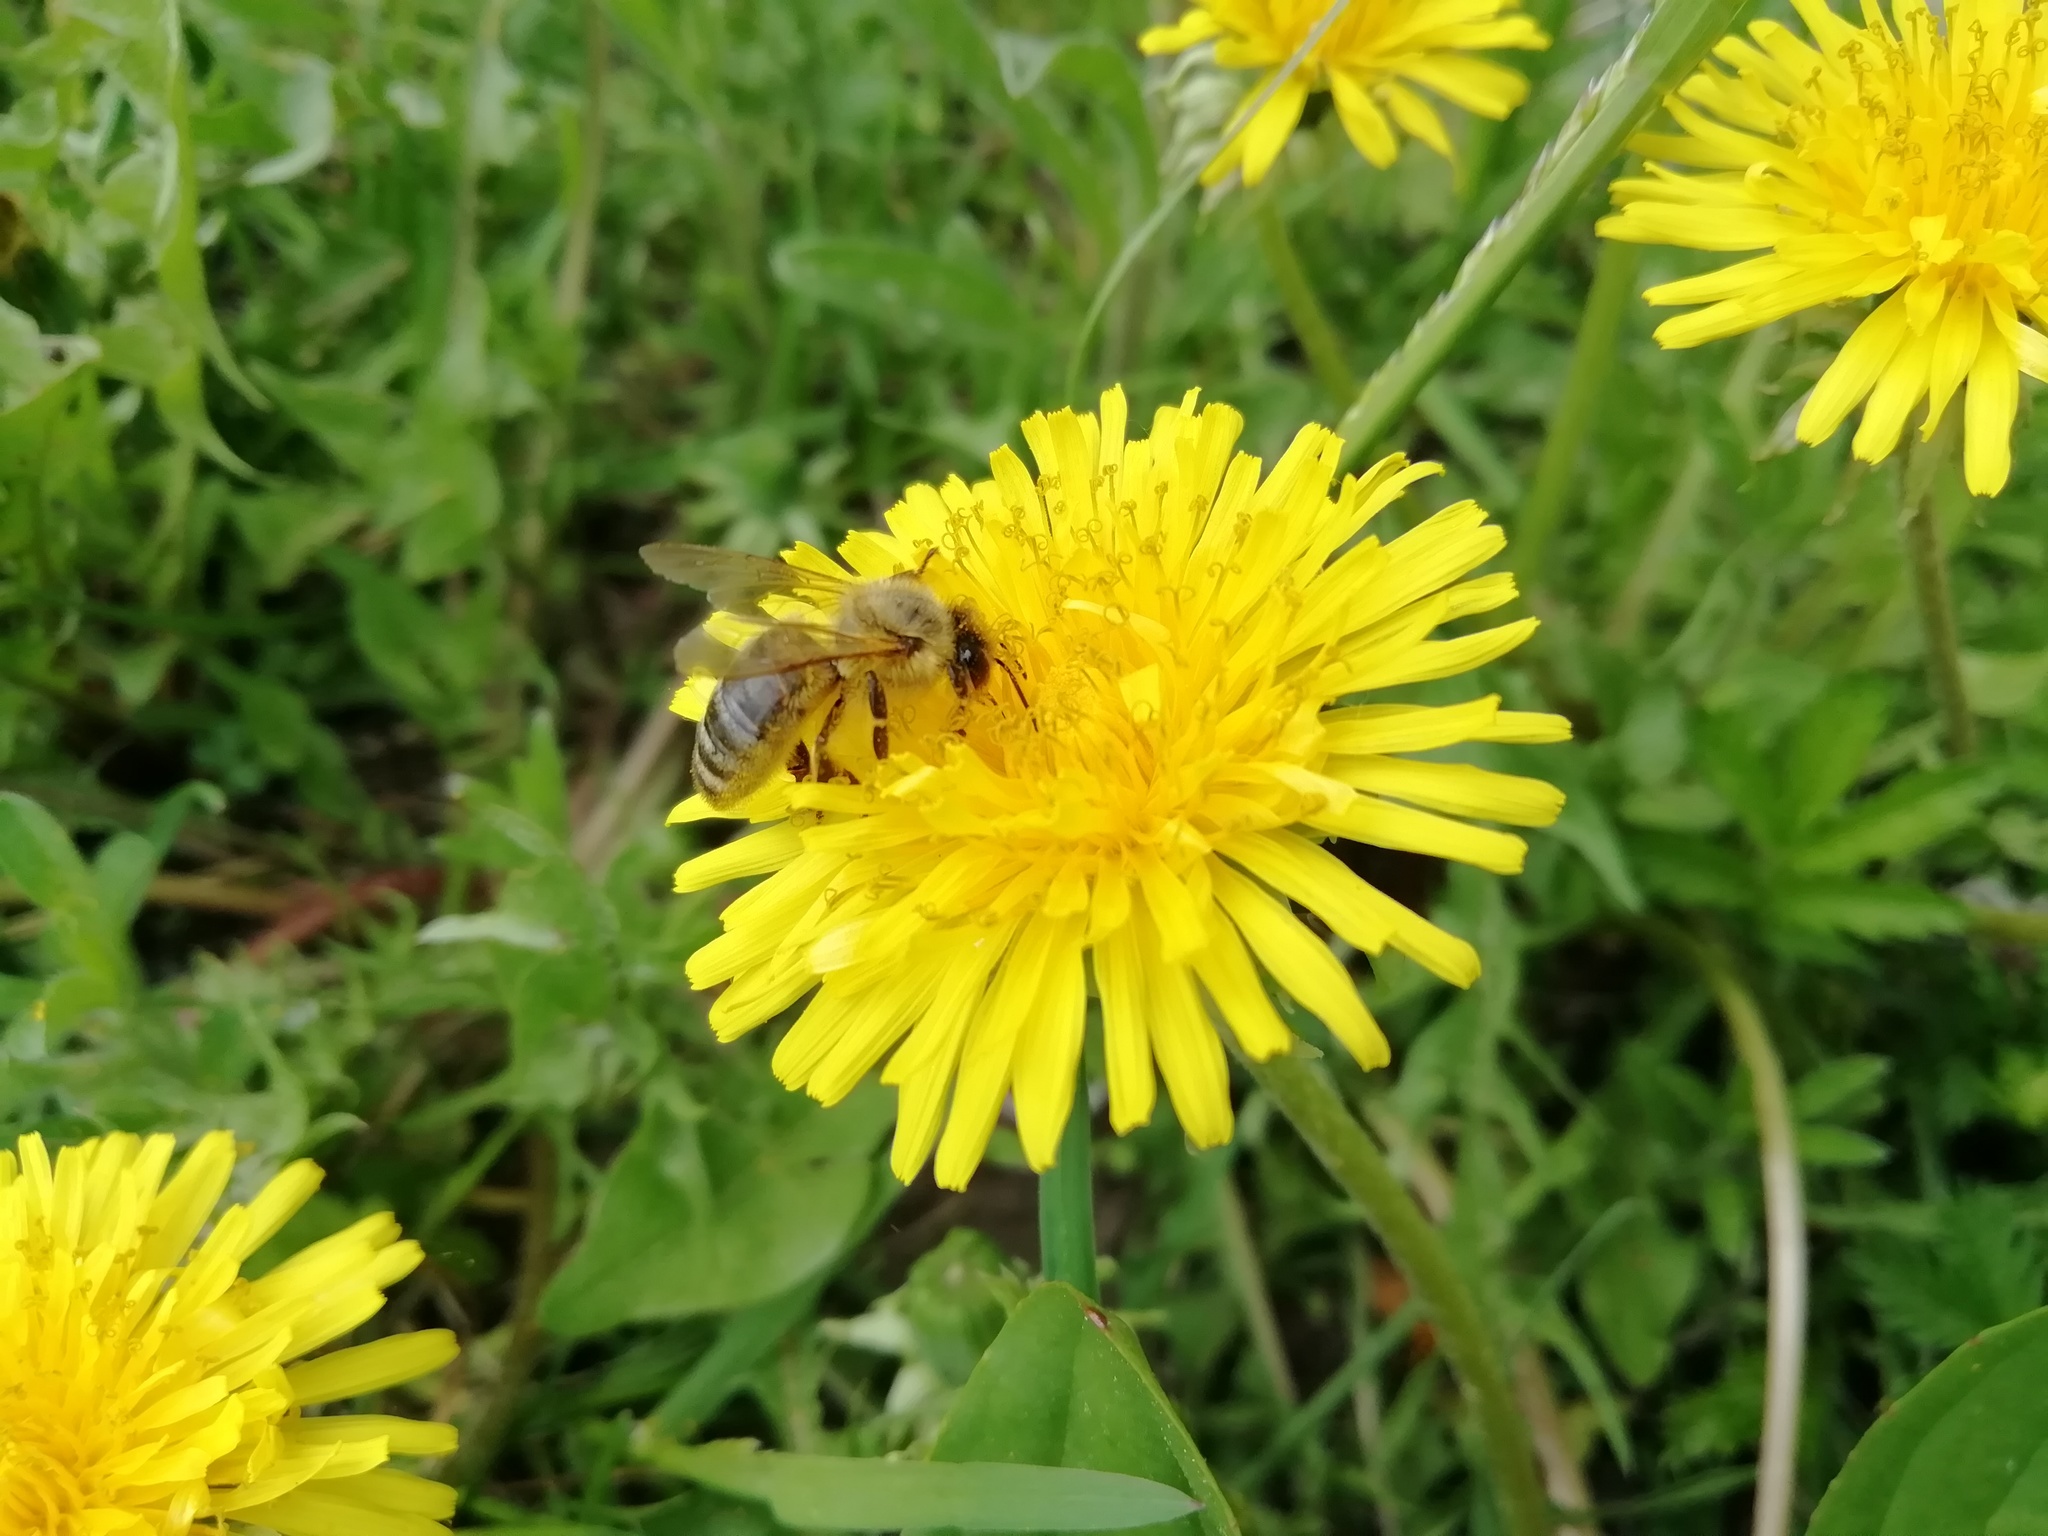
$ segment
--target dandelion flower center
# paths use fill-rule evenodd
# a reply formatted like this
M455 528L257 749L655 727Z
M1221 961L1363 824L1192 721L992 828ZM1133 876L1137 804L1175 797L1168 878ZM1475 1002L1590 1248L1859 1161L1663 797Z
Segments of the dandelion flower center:
M1615 183L1620 211L1600 226L1608 237L1726 252L1769 248L1772 254L1649 290L1651 302L1706 306L1665 322L1656 334L1668 346L1689 346L1739 333L1818 304L1889 294L1860 326L1810 397L1798 425L1803 441L1824 441L1858 405L1866 405L1854 452L1873 463L1892 452L1915 405L1929 400L1923 431L1930 438L1956 392L1965 392L1966 475L1974 493L1996 494L2009 476L2019 373L2048 374L2048 341L2022 317L2048 321L2048 17L2036 0L1951 0L1944 25L1921 0L1895 0L1891 22L1869 3L1864 27L1853 26L1818 0L1795 0L1813 41L1765 20L1715 49L1724 70L1704 66L1668 104L1681 133L1638 139L1652 174Z
M1396 159L1403 132L1448 158L1454 157L1449 133L1425 91L1485 118L1504 119L1527 95L1527 81L1515 71L1474 55L1478 49L1545 49L1550 40L1513 0L1352 0L1293 73L1202 176L1211 185L1239 168L1247 185L1260 183L1297 124L1312 90L1328 89L1349 138L1369 162L1384 169ZM1216 63L1225 68L1274 71L1293 56L1328 10L1327 0L1200 0L1173 25L1148 30L1138 41L1144 54L1174 53L1213 40Z
M696 986L728 985L709 1013L720 1036L732 1038L814 991L774 1057L778 1076L829 1104L881 1062L900 1095L895 1167L907 1181L938 1143L938 1179L956 1188L973 1172L1008 1094L1028 1158L1048 1167L1071 1103L1091 980L1101 1004L1113 1125L1127 1131L1153 1114L1156 1064L1185 1130L1201 1146L1230 1136L1227 1067L1211 1008L1249 1054L1266 1058L1292 1041L1260 976L1271 976L1368 1066L1385 1063L1388 1048L1342 964L1288 905L1311 907L1345 941L1372 954L1392 947L1460 986L1478 974L1472 949L1359 879L1323 842L1347 838L1517 871L1522 840L1454 817L1546 825L1563 798L1541 781L1407 754L1474 741L1556 741L1569 734L1561 717L1501 711L1497 696L1446 707L1339 700L1468 671L1509 651L1534 629L1533 619L1436 640L1436 627L1514 600L1508 575L1467 576L1505 542L1476 505L1461 502L1387 544L1363 533L1376 515L1436 467L1390 458L1331 492L1342 442L1322 427L1306 427L1270 472L1235 448L1241 417L1193 397L1158 413L1149 436L1126 441L1124 398L1109 391L1099 417L1063 411L1024 424L1038 473L1005 448L992 457L990 481L912 487L880 532L851 535L840 552L857 579L911 572L981 616L1003 665L963 699L947 684L888 705L888 758L865 751L871 724L855 710L831 714L823 750L853 782L771 782L743 808L767 827L686 863L679 890L771 874L724 910L725 932L690 960ZM698 679L678 706L701 717L712 685ZM713 814L697 797L675 819Z
M235 1162L231 1137L219 1132L202 1140L167 1183L172 1138L113 1136L64 1149L53 1164L40 1138L24 1136L13 1153L0 1150L0 1528L15 1536L175 1536L248 1524L291 1536L434 1536L454 1508L450 1489L382 1466L391 1454L445 1454L455 1441L448 1426L373 1416L306 1417L304 1408L397 1384L445 1364L455 1351L446 1332L403 1335L305 1360L380 1308L384 1290L419 1263L418 1245L400 1241L391 1217L373 1217L306 1249L254 1282L240 1277L241 1263L275 1234L319 1184L319 1170L307 1162L286 1169L248 1205L229 1208L195 1247Z

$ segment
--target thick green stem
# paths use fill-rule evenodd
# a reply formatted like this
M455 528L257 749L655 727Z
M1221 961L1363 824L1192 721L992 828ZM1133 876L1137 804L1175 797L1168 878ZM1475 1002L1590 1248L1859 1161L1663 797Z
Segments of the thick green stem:
M1930 686L1943 721L1945 738L1950 756L1959 760L1975 755L1978 729L1965 692L1958 628L1953 604L1947 556L1943 546L1934 493L1939 469L1951 454L1953 413L1931 442L1913 439L1906 461L1901 524L1923 632Z
M1295 249L1275 192L1270 192L1258 201L1256 217L1260 246L1279 291L1290 324L1323 391L1339 407L1349 402L1357 387L1339 337L1325 313Z
M1445 1352L1472 1403L1506 1530L1513 1536L1548 1536L1553 1527L1552 1514L1536 1474L1531 1442L1516 1403L1498 1343L1441 1236L1395 1177L1377 1145L1358 1123L1322 1070L1302 1056L1284 1056L1251 1066L1254 1076L1341 1187L1358 1203L1390 1256L1406 1275L1430 1315Z
M1517 566L1532 588L1543 584L1545 555L1570 502L1579 464L1614 358L1621 321L1632 298L1639 258L1638 247L1612 240L1602 241L1562 395L1554 412L1530 489L1514 528Z
M1090 1108L1084 1066L1077 1078L1075 1097L1054 1166L1039 1176L1039 1225L1044 1279L1068 1283L1092 1300L1099 1300L1092 1166L1092 1138Z

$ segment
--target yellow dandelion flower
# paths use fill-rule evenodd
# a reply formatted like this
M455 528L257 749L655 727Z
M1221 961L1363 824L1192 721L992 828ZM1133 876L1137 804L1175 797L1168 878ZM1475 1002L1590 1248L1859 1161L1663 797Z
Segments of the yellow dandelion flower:
M1864 26L1851 25L1820 0L1793 0L1812 42L1767 19L1715 47L1722 69L1705 65L1666 103L1681 133L1639 138L1649 175L1614 183L1619 210L1598 226L1607 238L1720 252L1769 251L1717 271L1649 289L1651 303L1706 306L1664 322L1655 335L1667 347L1687 347L1738 334L1817 305L1888 294L1858 326L1802 407L1797 433L1809 445L1828 439L1859 404L1865 408L1852 448L1869 463L1892 452L1913 409L1927 399L1923 437L1931 437L1957 390L1964 390L1965 472L1972 493L1993 496L2007 483L2021 371L2048 379L2048 339L2021 318L2048 321L2048 14L2038 0L1948 0L1946 25L1920 0L1894 0L1889 23L1875 0L1863 0Z
M285 1169L246 1205L230 1206L203 1235L236 1162L232 1136L221 1131L202 1138L167 1182L173 1138L114 1135L61 1149L54 1163L38 1135L0 1152L0 1529L12 1536L171 1536L254 1527L288 1536L443 1536L455 1502L451 1488L384 1466L390 1455L445 1455L456 1443L452 1427L385 1416L308 1416L303 1410L407 1382L448 1363L457 1347L447 1331L406 1334L306 1358L369 1319L422 1255L389 1215L371 1217L306 1248L254 1281L239 1269L319 1187L320 1169L304 1160Z
M1182 1127L1198 1146L1221 1144L1233 1129L1225 1053L1209 1010L1260 1060L1291 1044L1261 974L1278 983L1369 1068L1387 1062L1389 1048L1345 967L1289 905L1297 902L1367 954L1393 948L1461 987L1479 973L1475 951L1355 875L1323 842L1345 838L1515 873L1526 854L1521 838L1457 818L1541 827L1558 815L1563 796L1546 782L1413 755L1463 742L1552 742L1570 735L1562 716L1501 710L1497 695L1443 707L1344 699L1463 673L1509 652L1536 628L1532 618L1439 640L1438 627L1516 598L1509 574L1468 575L1503 549L1504 536L1471 501L1452 505L1390 542L1360 536L1375 515L1439 466L1390 457L1331 492L1343 444L1323 426L1306 426L1263 479L1259 459L1233 451L1243 418L1194 394L1156 414L1149 436L1127 440L1125 397L1109 390L1097 416L1065 410L1023 424L1038 474L1006 447L991 456L991 480L912 486L879 531L849 535L839 551L854 579L913 572L949 604L972 607L995 652L986 685L885 699L889 754L877 762L870 706L856 686L800 763L830 757L848 782L769 782L743 808L762 828L683 864L679 891L770 874L724 909L724 931L688 962L696 987L727 986L709 1012L715 1033L731 1040L811 994L773 1058L780 1080L831 1104L880 1063L899 1096L893 1168L907 1183L936 1147L939 1183L964 1187L1009 1095L1029 1163L1050 1167L1071 1106L1090 983L1101 1002L1112 1126L1126 1133L1154 1113L1156 1062ZM678 695L678 711L700 719L714 685L699 677ZM784 558L815 571L841 568L802 545ZM699 794L672 821L715 814Z
M1527 80L1514 70L1473 55L1487 49L1544 50L1551 40L1514 0L1353 0L1296 69L1203 173L1202 182L1211 186L1238 168L1248 186L1261 182L1298 123L1312 91L1328 89L1346 133L1360 153L1377 168L1391 166L1399 151L1399 129L1449 159L1454 151L1445 124L1424 90L1481 117L1505 119L1527 97ZM1147 55L1175 53L1212 41L1221 67L1267 72L1246 102L1291 58L1328 10L1328 0L1199 0L1177 22L1142 33L1138 48Z

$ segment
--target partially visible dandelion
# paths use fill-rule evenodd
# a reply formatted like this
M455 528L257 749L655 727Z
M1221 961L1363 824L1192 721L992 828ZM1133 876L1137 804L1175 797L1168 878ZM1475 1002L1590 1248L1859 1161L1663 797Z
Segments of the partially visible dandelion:
M417 1266L422 1253L388 1214L370 1217L293 1255L256 1280L241 1278L242 1264L276 1234L320 1184L320 1169L304 1160L283 1170L252 1200L212 1218L236 1160L232 1136L221 1131L202 1138L167 1182L173 1138L114 1135L61 1149L54 1162L38 1135L0 1153L0 1530L11 1536L171 1536L254 1527L288 1536L443 1536L455 1502L453 1489L385 1465L391 1455L446 1455L457 1438L451 1426L377 1415L308 1415L304 1410L404 1383L446 1365L457 1349L446 1330L403 1334L309 1358L377 1313L386 1289Z
M1299 121L1312 91L1328 89L1349 138L1369 163L1384 168L1395 162L1403 132L1450 159L1454 150L1445 124L1425 91L1485 118L1504 119L1528 96L1523 75L1475 54L1488 49L1542 50L1551 40L1513 0L1353 0L1301 63L1203 173L1202 183L1212 186L1237 169L1248 186L1262 181ZM1218 66L1263 71L1260 85L1289 60L1329 9L1329 0L1197 0L1174 25L1151 28L1139 38L1139 49L1147 55L1168 54L1213 41Z
M1347 699L1466 673L1514 649L1536 628L1533 617L1440 640L1438 627L1516 599L1509 574L1469 575L1503 549L1504 536L1471 501L1451 505L1389 543L1363 534L1375 516L1438 467L1391 456L1332 492L1342 441L1321 426L1305 427L1271 470L1234 449L1243 421L1232 408L1186 399L1157 413L1148 436L1127 440L1124 395L1109 390L1099 416L1064 410L1023 424L1039 472L1000 448L985 482L912 486L879 531L849 535L839 555L860 579L914 571L949 603L973 603L997 646L1002 670L963 699L948 685L887 702L891 756L877 762L865 704L834 714L830 754L853 782L770 782L743 809L765 827L683 864L679 891L769 874L724 909L724 932L688 962L696 987L725 986L709 1022L730 1040L810 996L773 1058L780 1079L831 1104L879 1064L900 1095L893 1167L908 1182L936 1148L939 1183L961 1188L978 1164L1008 1095L1031 1166L1050 1167L1071 1109L1092 977L1104 1031L1111 1123L1121 1134L1152 1117L1158 1067L1187 1136L1210 1147L1232 1134L1226 1055L1212 1012L1258 1060L1289 1049L1293 1037L1266 990L1270 977L1369 1068L1388 1061L1388 1046L1344 965L1292 904L1370 955L1392 948L1460 987L1479 974L1475 950L1361 879L1324 841L1353 840L1515 873L1526 854L1521 838L1462 818L1538 827L1555 819L1564 797L1547 782L1414 755L1467 742L1556 742L1571 734L1562 716L1502 710L1497 695L1444 706ZM676 706L700 719L713 684L699 677ZM799 545L790 563L846 574L824 553ZM695 796L671 820L716 814ZM793 600L784 618L830 618Z
M1813 42L1766 19L1715 47L1722 68L1705 65L1666 103L1680 132L1638 138L1649 173L1613 184L1619 211L1598 225L1606 238L1722 252L1765 250L1768 254L1648 290L1651 303L1706 306L1664 322L1655 334L1666 347L1687 347L1744 332L1815 306L1888 294L1858 326L1802 407L1797 434L1807 444L1824 441L1861 404L1854 454L1873 463L1892 453L1915 406L1927 400L1923 436L1930 439L1956 393L1964 393L1965 474L1972 493L1995 496L2007 483L2021 372L2048 379L2048 340L2022 316L2048 325L2048 14L2038 0L1948 0L1945 22L1921 0L1893 0L1891 22L1868 0L1859 28L1819 0L1793 0Z

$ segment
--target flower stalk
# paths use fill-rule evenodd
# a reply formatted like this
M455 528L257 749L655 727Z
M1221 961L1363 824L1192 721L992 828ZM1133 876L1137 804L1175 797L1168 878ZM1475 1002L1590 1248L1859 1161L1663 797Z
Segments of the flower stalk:
M1342 406L1356 391L1356 382L1335 329L1321 305L1293 243L1284 215L1272 194L1258 200L1256 219L1260 247L1281 296L1284 311L1320 386L1333 403Z
M1547 1536L1553 1528L1552 1512L1537 1477L1532 1446L1496 1340L1442 1237L1403 1187L1372 1138L1355 1119L1326 1075L1304 1055L1284 1055L1251 1065L1252 1074L1336 1181L1362 1208L1370 1225L1428 1310L1443 1347L1472 1404L1504 1524L1511 1536Z
M1809 1281L1802 1180L1795 1123L1784 1071L1760 1006L1723 950L1661 923L1654 930L1664 942L1691 962L1711 991L1751 1085L1752 1105L1758 1128L1766 1233L1767 1301L1765 1398L1759 1447L1751 1536L1789 1536L1792 1526Z
M1945 744L1950 757L1960 761L1976 754L1977 728L1966 694L1947 554L1943 546L1935 490L1941 468L1951 456L1955 437L1952 415L1930 442L1914 438L1906 455L1900 523L1922 630L1930 687L1942 719Z
M1092 1131L1089 1094L1084 1063L1077 1077L1074 1102L1063 1131L1055 1164L1039 1176L1039 1223L1043 1278L1069 1284L1092 1301L1101 1299L1098 1277L1092 1166Z

